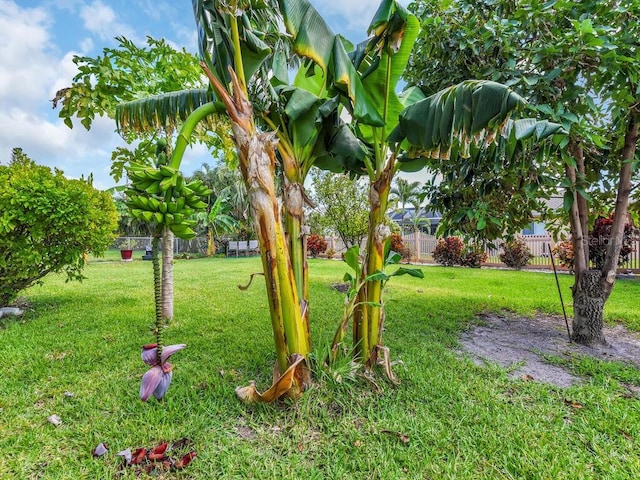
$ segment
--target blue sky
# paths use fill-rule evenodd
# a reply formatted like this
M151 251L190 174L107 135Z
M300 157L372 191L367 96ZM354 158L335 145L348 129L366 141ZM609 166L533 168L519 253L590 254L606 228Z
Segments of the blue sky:
M93 173L97 188L106 188L115 184L109 175L111 151L124 143L115 132L115 122L105 118L96 120L88 133L79 123L70 131L52 109L51 100L58 89L69 86L76 72L72 59L76 55L95 56L101 54L103 48L115 46L114 36L124 36L143 46L146 35L166 39L177 47L185 47L188 51L197 52L196 36L190 0L0 0L0 106L0 163L7 164L13 147L20 147L38 163L59 168L70 178ZM378 5L378 0L310 0L334 29L353 41L364 40L367 26ZM194 147L185 158L183 171L189 175L204 162L212 163L211 156L201 147Z

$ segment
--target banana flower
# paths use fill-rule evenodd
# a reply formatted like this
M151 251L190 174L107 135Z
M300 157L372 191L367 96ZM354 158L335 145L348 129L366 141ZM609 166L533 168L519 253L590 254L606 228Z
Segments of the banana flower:
M141 359L151 367L143 376L140 389L140 398L145 403L152 394L158 401L163 398L170 385L172 377L172 365L166 360L174 353L185 348L187 344L180 344L167 346L161 349L161 353L158 357L158 344L149 344L142 347Z

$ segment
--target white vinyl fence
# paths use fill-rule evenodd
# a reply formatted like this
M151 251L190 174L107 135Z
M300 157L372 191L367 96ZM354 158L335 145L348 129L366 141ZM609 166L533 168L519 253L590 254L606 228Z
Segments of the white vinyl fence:
M434 263L431 253L435 247L438 239L434 236L418 232L403 235L404 244L412 251L412 262L421 263ZM553 248L556 244L551 237L546 235L526 235L522 237L534 256L529 266L533 268L551 268L551 258L549 252L549 247ZM189 241L174 238L174 253L206 253L207 243L206 237L198 237ZM146 247L151 245L151 237L119 237L113 245L118 248L127 244L132 250L145 251ZM640 272L640 237L635 237L634 242L634 250L630 255L628 261L620 267L620 271L629 271ZM329 249L333 249L338 256L346 250L343 242L336 236L326 238ZM487 265L502 265L499 258L500 248L487 249L488 258ZM495 245L500 245L499 240ZM365 247L364 242L361 248Z

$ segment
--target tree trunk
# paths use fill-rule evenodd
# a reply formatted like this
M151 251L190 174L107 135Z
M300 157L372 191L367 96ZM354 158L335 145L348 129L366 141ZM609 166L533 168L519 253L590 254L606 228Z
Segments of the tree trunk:
M609 243L602 269L602 278L603 288L606 293L605 301L612 291L615 281L620 253L624 238L624 231L627 220L628 205L631 189L632 165L632 160L634 159L638 137L638 127L637 118L638 112L631 110L629 117L622 155L622 161L615 207L614 216L609 239Z
M304 206L305 197L302 182L297 181L297 175L285 168L285 190L284 201L287 237L287 242L289 249L290 260L303 318L309 337L309 300L308 271L306 238L308 233L307 228L304 224Z
M277 370L281 375L294 361L299 365L289 395L296 399L310 382L310 372L306 363L295 360L300 356L306 358L310 351L310 341L308 328L303 319L305 306L300 303L280 213L281 208L276 194L274 177L275 163L275 134L258 132L254 123L252 106L247 99L239 81L234 72L230 69L233 85L233 98L204 64L201 64L219 98L223 101L230 118L239 160L240 169L245 183L254 218L255 226L259 242L267 291L277 358Z
M214 239L213 235L213 231L211 227L207 227L207 253L206 251L207 256L211 256L215 255L216 251Z
M576 282L573 288L574 314L572 339L576 342L583 344L606 343L602 330L603 326L603 308L612 291L615 281L619 256L623 241L631 184L632 167L631 162L635 155L638 135L637 112L633 110L629 113L629 118L622 155L622 159L613 224L611 230L607 252L602 270L575 270L575 276ZM572 221L572 233L574 233L574 221ZM574 237L574 249L576 240Z
M355 309L353 330L355 347L354 356L368 367L376 365L378 351L382 346L382 335L384 320L384 307L382 301L382 282L378 280L366 282L358 294L358 304ZM388 162L386 167L375 181L370 185L370 204L369 227L362 279L378 271L384 271L384 257L385 245L391 234L390 229L384 222L393 173L394 160L392 157Z
M600 270L586 270L581 275L576 277L576 283L573 288L573 294L574 316L572 327L572 340L578 343L587 345L596 344L606 344L605 336L602 332L603 324L603 309L607 296L601 281L602 273Z
M164 227L162 233L162 317L165 322L169 322L173 319L174 313L174 296L173 273L173 261L174 235L168 227Z

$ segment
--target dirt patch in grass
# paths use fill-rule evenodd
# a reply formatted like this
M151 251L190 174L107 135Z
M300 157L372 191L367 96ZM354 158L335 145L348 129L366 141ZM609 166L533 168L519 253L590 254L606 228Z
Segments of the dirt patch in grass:
M640 368L640 336L627 330L623 325L605 327L604 332L608 344L588 347L569 342L564 318L560 316L539 315L533 318L529 318L512 315L484 314L478 317L478 322L462 334L460 340L462 351L467 353L479 366L490 361L512 370L509 376L548 383L564 387L580 382L582 379L560 366L551 364L544 360L543 355L551 355L570 358L578 355L587 356L606 361L619 361Z

